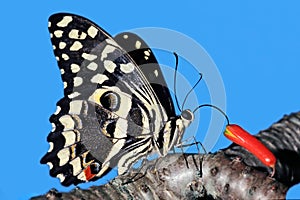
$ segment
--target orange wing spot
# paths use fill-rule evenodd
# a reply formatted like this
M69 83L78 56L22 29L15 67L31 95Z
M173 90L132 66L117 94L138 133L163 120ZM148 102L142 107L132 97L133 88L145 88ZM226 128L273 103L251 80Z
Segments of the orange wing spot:
M87 182L88 181L94 177L95 177L96 174L93 174L91 171L91 169L89 165L84 171Z

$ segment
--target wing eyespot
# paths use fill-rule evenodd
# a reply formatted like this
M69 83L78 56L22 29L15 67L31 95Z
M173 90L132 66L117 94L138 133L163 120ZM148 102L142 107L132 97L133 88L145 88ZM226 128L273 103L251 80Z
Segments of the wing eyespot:
M117 111L119 109L120 101L120 97L117 93L110 91L105 92L102 96L101 96L99 100L101 104L104 108L109 110L112 111Z
M96 174L100 172L101 167L99 163L95 162L96 163L93 163L90 165L91 171L93 174Z

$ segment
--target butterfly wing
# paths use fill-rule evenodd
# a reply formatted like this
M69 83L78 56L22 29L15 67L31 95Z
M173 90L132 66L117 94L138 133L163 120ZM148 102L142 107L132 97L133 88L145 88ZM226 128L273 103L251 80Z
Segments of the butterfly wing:
M176 116L173 102L170 93L169 89L167 85L160 67L152 51L145 41L137 35L133 33L128 32L124 32L119 34L114 37L114 39L130 56L134 60L141 70L149 82L159 100L161 104L164 108L169 118Z
M168 117L148 81L131 57L114 41L111 36L95 24L87 19L76 15L60 13L53 15L49 18L49 29L52 43L64 85L64 97L57 104L57 110L50 118L53 128L47 138L51 148L41 160L41 164L49 164L51 176L60 178L63 185L75 184L97 179L109 172L112 167L118 165L119 172L123 173L140 157L147 155L152 149L151 137L162 128Z

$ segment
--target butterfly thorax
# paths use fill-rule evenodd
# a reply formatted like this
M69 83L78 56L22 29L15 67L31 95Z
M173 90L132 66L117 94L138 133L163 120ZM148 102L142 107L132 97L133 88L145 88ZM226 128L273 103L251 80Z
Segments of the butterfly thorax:
M175 117L170 118L165 124L157 136L154 136L153 140L153 144L157 149L157 153L158 151L161 156L164 156L175 146L181 143L182 137L185 130L190 124L194 119L194 115L191 111L187 109L182 111L181 115L179 115Z

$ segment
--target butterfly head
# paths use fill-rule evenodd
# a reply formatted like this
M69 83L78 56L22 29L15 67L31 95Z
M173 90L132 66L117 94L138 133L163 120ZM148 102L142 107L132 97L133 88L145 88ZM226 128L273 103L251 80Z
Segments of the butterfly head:
M192 111L188 109L184 110L181 112L181 117L184 127L188 127L190 124L194 119L194 115Z

